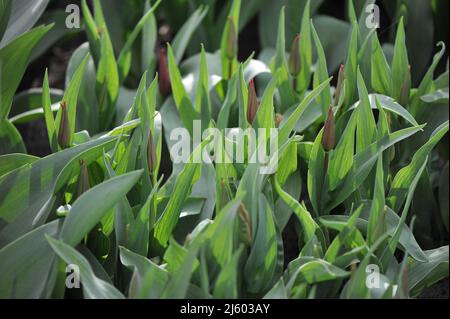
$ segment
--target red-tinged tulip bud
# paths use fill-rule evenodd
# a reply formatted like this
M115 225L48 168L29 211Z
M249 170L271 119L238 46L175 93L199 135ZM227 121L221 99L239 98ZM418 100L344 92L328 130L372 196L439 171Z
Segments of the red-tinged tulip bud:
M338 75L338 79L334 96L334 105L336 106L338 105L344 82L345 73L344 70L344 65L342 64L341 63Z
M67 108L66 103L67 102L63 101L60 106L61 112L61 117L58 135L58 143L61 148L66 148L70 146L70 127Z
M411 67L409 64L408 70L405 74L404 79L403 79L400 91L399 101L400 105L404 106L408 105L409 101L409 96L411 85L411 75L410 73Z
M79 160L80 169L80 173L78 185L78 196L82 195L85 192L90 189L89 176L87 166L84 160L80 159L82 160Z
M227 186L225 179L221 179L220 184L220 203L221 207L224 207L230 200L227 188L228 184Z
M247 246L251 246L252 238L252 230L251 219L249 214L244 205L241 203L238 210L238 214L240 219L240 235L241 239Z
M254 82L253 78L249 83L248 96L247 119L250 124L252 124L256 115L257 111L259 107L259 102L256 93Z
M147 162L149 170L151 173L155 170L156 166L156 152L152 134L152 133L150 130L149 137L147 148Z
M325 151L327 152L331 150L335 147L335 134L334 129L335 131L333 107L330 105L329 111L328 114L323 130L322 141L322 145Z
M236 28L233 19L230 17L228 17L228 23L227 21L228 27L227 41L226 52L226 56L228 60L234 60L237 56L238 46L238 42Z
M291 48L288 64L289 71L290 73L293 77L297 77L299 74L301 70L301 62L299 44L300 38L300 34L297 34L294 39Z
M276 128L277 126L278 128L281 123L283 119L283 116L281 114L277 113L275 115L275 122Z
M162 48L160 52L158 69L159 87L160 93L164 96L168 96L171 92L171 86L169 73L167 59L167 53L165 48Z

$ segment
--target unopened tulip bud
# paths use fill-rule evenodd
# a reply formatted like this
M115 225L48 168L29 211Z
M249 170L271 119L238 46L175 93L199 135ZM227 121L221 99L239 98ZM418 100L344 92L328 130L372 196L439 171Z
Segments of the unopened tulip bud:
M328 114L326 121L324 125L322 139L322 145L325 151L327 152L331 150L335 147L335 134L334 129L335 131L333 107L330 105L329 111Z
M281 123L283 119L283 116L281 114L277 113L275 115L275 122L276 128L277 126L278 128Z
M147 162L149 170L151 173L155 170L156 166L156 152L153 139L152 133L150 130L149 136L147 150Z
M409 64L408 70L405 74L404 79L403 79L400 91L399 102L400 105L404 106L408 105L409 101L409 94L411 86L411 78L410 71L411 67Z
M291 48L288 64L289 71L290 73L293 77L297 77L299 74L301 70L301 62L299 46L300 36L301 35L297 34L294 39Z
M61 148L66 148L70 146L70 127L67 108L66 103L67 102L63 101L60 106L61 112L61 116L59 129L58 134L58 143Z
M238 214L240 219L241 229L240 236L243 242L248 246L250 246L252 241L252 230L251 219L249 214L244 205L241 203L238 210Z
M167 56L166 49L162 48L160 52L158 69L159 75L158 74L159 82L159 87L160 93L164 96L168 96L171 92L171 86L169 73L167 60Z
M79 162L80 168L80 173L78 187L78 196L82 195L85 192L90 189L89 176L87 166L84 160L81 159Z
M228 17L228 28L227 41L226 52L226 56L228 60L233 60L236 58L238 49L238 45L237 34L233 19L230 17Z
M336 106L338 105L344 82L345 73L344 70L344 65L342 64L341 63L338 75L338 79L334 96L334 105Z
M256 93L254 82L253 78L249 83L248 96L247 121L251 124L252 124L256 115L259 106L259 102Z

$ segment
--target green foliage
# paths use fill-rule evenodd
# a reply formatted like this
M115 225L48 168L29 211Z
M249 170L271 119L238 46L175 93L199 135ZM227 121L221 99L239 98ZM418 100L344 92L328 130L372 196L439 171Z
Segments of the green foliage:
M16 94L27 66L52 29L52 25L32 27L35 23L24 10L24 25L10 24L10 16L17 15L16 1L0 1L0 156L0 298L47 298L64 296L64 265L75 264L79 267L83 298L398 298L419 297L423 290L448 276L448 117L448 70L440 75L435 74L446 47L442 42L426 71L407 19L418 19L419 13L411 8L399 21L391 44L381 44L378 35L364 25L366 14L349 0L348 22L315 14L323 1L228 1L219 13L216 1L207 1L209 6L148 0L130 8L130 20L119 14L126 1L118 1L106 7L105 1L93 0L92 12L86 1L81 2L86 42L74 51L68 64L64 91L49 87L49 70L44 71L42 88ZM29 155L14 124L44 118L51 155L40 158ZM241 62L238 45L239 33L255 14L259 14L262 49L258 58L251 55ZM185 164L177 162L168 153L176 143L171 135L175 128L185 128L190 148ZM277 139L256 140L250 135L234 140L230 132L249 129L277 129ZM173 26L172 41L159 47L157 19L161 13ZM294 256L285 253L284 231L293 231L299 247ZM378 267L381 286L374 289L366 285L368 265ZM267 167L252 159L272 145L276 152L267 154ZM200 130L212 129L198 141L196 121L201 121ZM238 150L245 153L241 162L230 161ZM426 76L417 82L415 62ZM340 63L341 84L332 77ZM36 1L38 10L45 8L46 1ZM439 225L432 234L426 223ZM276 168L267 174L260 173L266 168ZM256 113L249 121L248 109Z

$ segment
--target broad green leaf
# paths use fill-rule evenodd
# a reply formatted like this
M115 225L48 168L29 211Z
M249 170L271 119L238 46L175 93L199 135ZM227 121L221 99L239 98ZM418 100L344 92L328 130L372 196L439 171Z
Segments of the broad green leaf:
M305 207L303 206L286 192L282 189L277 180L274 180L275 189L279 195L283 200L294 212L299 221L302 226L303 232L304 242L309 242L316 234L320 234L320 229L319 227Z
M1 75L0 80L0 119L5 119L8 115L10 110L13 97L22 79L33 49L49 30L51 29L52 25L37 27L29 31L18 37L4 47L0 49L0 71Z
M154 202L158 187L157 188L157 184L152 190L136 217L136 219L131 224L128 230L127 247L134 252L139 254L143 256L147 255L149 244L150 232L151 228L153 228L156 216L155 206Z
M331 151L327 174L328 176L329 189L332 191L336 188L339 183L347 174L350 170L353 164L354 153L355 135L356 126L357 120L357 113L353 112L347 124L335 149Z
M193 127L193 121L200 118L200 114L196 111L194 106L188 96L186 90L183 85L181 75L179 70L176 64L175 58L171 47L168 43L168 60L170 79L172 87L172 91L175 103L180 117L185 127L188 131L192 133Z
M181 62L187 47L190 41L192 36L205 17L208 11L208 7L200 6L197 10L192 13L189 18L178 31L175 37L172 42L172 45L176 63L178 64Z
M341 203L353 193L362 184L369 174L379 154L391 146L408 137L416 133L424 127L422 126L418 126L416 127L411 127L394 132L378 140L370 145L362 151L357 153L354 157L352 168L344 180L330 196L333 200L327 205L325 211L329 211Z
M286 60L285 46L285 7L283 6L280 11L278 30L276 50L276 53L271 64L271 68L277 79L278 84L277 85L279 92L281 101L281 105L280 109L281 113L296 102L292 81L289 73Z
M25 145L19 132L15 126L7 119L0 119L0 155L12 153L26 153Z
M84 21L86 34L89 44L90 50L94 59L97 64L100 58L100 37L99 30L95 21L87 4L87 0L82 0L81 6L82 6L83 19Z
M0 176L4 175L22 166L31 164L40 159L37 157L25 154L18 154L12 153L14 154L8 154L0 156Z
M73 204L69 214L66 218L62 227L60 237L66 243L73 246L80 242L83 238L118 201L133 187L142 174L142 171L135 171L112 178L90 189L79 197ZM99 197L104 199L99 201Z
M308 193L313 207L316 214L316 216L320 216L322 212L322 208L324 204L322 196L324 192L326 171L325 162L329 160L324 158L329 157L325 152L321 144L322 140L323 128L318 134L315 140L311 151L309 160L308 165L307 184L308 188Z
M41 226L17 239L6 246L0 249L0 270L2 274L0 277L0 298L47 298L50 296L45 294L45 289L48 280L52 282L50 271L54 270L52 267L55 255L45 239L45 234L52 236L56 235L60 226L58 221L54 221Z
M11 5L9 17L6 22L7 22L7 27L3 35L3 39L0 35L1 42L0 43L0 49L6 46L33 27L47 7L49 0L37 0L33 1L23 0L16 0L10 1Z
M382 235L385 231L385 192L384 181L383 160L383 156L381 153L378 157L375 181L372 204L369 217L368 226L367 240L369 245L373 245Z
M428 142L418 149L414 155L409 165L405 166L399 171L398 171L393 180L391 186L387 200L388 200L390 207L397 211L401 208L407 196L408 190L412 182L417 175L420 169L426 162L431 151L448 131L450 122L446 121L435 130Z
M408 55L405 40L404 21L402 16L398 25L395 42L394 53L392 64L392 92L393 96L397 101L401 101L402 87L404 87L404 82L411 82L410 76ZM409 91L409 86L407 86L407 87Z
M128 75L129 69L127 66L127 57L130 53L132 47L140 32L146 25L147 22L154 18L153 14L156 9L162 0L157 0L145 13L139 20L130 34L121 50L117 59L118 78L118 82L122 83Z
M241 204L241 198L237 198L229 203L219 212L214 221L213 224L208 227L206 234L209 241L209 245L210 251L215 261L222 269L231 261L237 244L236 228L237 220L237 214L239 207ZM252 228L251 224L249 228Z
M20 167L0 177L0 190L3 195L0 201L0 218L8 224L2 228L0 235L0 246L3 246L34 228L42 225L45 221L55 200L55 195L65 186L72 174L76 175L79 171L79 160L83 159L87 165L99 158L104 150L108 150L114 146L117 138L110 137L91 141L48 156L44 158L37 160L31 164Z
M65 91L63 98L62 103L66 103L68 115L69 124L70 132L70 143L74 142L73 141L73 136L75 132L76 116L76 112L78 96L86 65L89 55L86 55L78 67L73 76L68 86ZM59 109L56 116L55 122L55 126L56 132L59 132L62 111Z
M357 109L356 145L356 151L359 152L363 150L367 147L373 142L376 137L376 125L369 99L367 90L364 83L361 72L358 67L358 81L358 90L360 102Z
M253 228L256 229L250 253L244 268L244 278L248 288L251 293L266 293L279 279L281 274L283 263L283 252L281 236L276 226L271 207L264 195L260 194L258 200L258 224Z
M211 117L211 102L209 90L209 79L208 68L207 63L206 54L203 44L201 48L200 77L197 86L196 111L202 115L202 122L206 125L209 121Z
M389 95L391 93L392 83L391 71L385 56L378 39L377 35L375 35L373 41L372 47L371 66L371 85L373 89L377 92L385 95Z
M309 106L318 106L312 103L323 91L329 89L329 82L332 80L329 78L322 83L316 87L303 99L292 113L281 125L279 129L279 145L283 145L287 140L292 131L302 115L306 110Z
M354 224L362 235L367 236L368 222L370 215L370 211L372 203L371 201L364 201L362 204L362 210L358 219L354 223L347 215L329 215L320 217L320 222L328 228L341 232L350 225ZM423 262L427 262L427 258L417 242L410 228L404 224L402 230L399 241L400 248L408 253L415 260ZM386 234L392 236L401 218L393 210L386 206L385 212ZM364 244L364 238L361 237L361 243Z
M123 299L124 297L113 285L97 277L87 259L80 253L69 245L48 235L46 235L48 242L55 252L68 264L73 264L78 266L80 273L80 279L83 285L84 297L92 299Z
M412 297L417 297L423 289L431 286L435 283L447 277L448 277L449 267L449 249L448 245L435 249L424 251L428 258L428 262L411 261L408 265L408 277L410 293Z
M288 292L284 283L284 280L282 276L280 279L264 297L264 299L288 299Z
M319 38L315 28L311 20L311 28L316 49L318 57L318 59L315 66L316 68L313 79L313 85L314 89L318 88L320 83L324 83L329 77L327 69L327 63L322 45ZM322 118L325 119L332 101L330 89L329 85L327 85L318 96L318 101L321 107L322 113Z
M53 112L51 108L51 100L49 88L48 77L48 71L46 68L43 84L42 100L42 104L44 112L44 115L49 143L53 152L55 152L58 150L57 139L57 134L56 130L54 117Z
M234 253L232 257L228 262L222 269L219 274L215 282L213 293L215 298L229 298L233 299L238 298L239 294L238 286L239 266L239 260L242 254L243 250L243 246L240 246L238 250Z
M228 79L232 77L232 71L234 68L234 64L236 64L236 61L228 61L226 54L226 50L228 45L227 40L228 35L230 28L228 22L224 27L223 31L220 44L220 49L222 69L222 76L224 79ZM232 18L236 32L236 36L238 36L239 24L240 11L241 5L241 0L233 0L228 16Z
M243 79L243 68L240 64L239 71L234 74L228 82L228 86L224 101L219 112L217 119L217 128L222 130L228 127L228 124L233 105L239 100L237 99L242 99L242 111L240 107L239 112L240 112L239 117L240 122L247 124L246 116L247 100L247 89L245 85L245 81ZM239 80L241 76L244 83L245 93L238 89ZM238 94L243 97L238 98ZM243 124L240 124L241 129Z
M344 287L341 293L340 297L344 299L367 299L371 297L371 289L366 284L367 274L366 270L371 260L374 253L379 247L387 238L387 234L385 234L378 239L366 254L363 259L359 264L358 267Z
M177 272L173 274L169 280L163 293L161 298L166 299L166 298L175 299L181 299L185 298L189 288L190 280L192 276L192 271L195 260L201 245L204 239L198 236L195 241L191 244L187 253L184 258L184 259Z
M357 83L359 82L357 79L359 70L358 61L358 44L359 28L355 19L352 23L352 30L351 35L348 46L347 52L347 56L345 64L345 100L344 104L349 105L356 100L357 90Z
M304 8L301 24L300 33L301 37L300 46L301 69L300 74L297 81L297 89L301 96L304 94L308 88L311 80L312 53L311 31L310 18L310 0L308 0Z
M291 286L297 285L301 283L313 284L327 281L336 280L348 277L350 273L339 268L324 260L311 257L301 257L291 262L288 266L290 277L287 286Z
M119 90L119 72L114 53L114 51L108 31L106 29L101 33L100 40L100 59L97 66L96 87L100 116L100 120L101 128L107 127L112 120L114 113L114 106L118 96Z
M392 98L388 96L379 94L368 94L370 106L373 109L378 109L376 99L378 99L380 105L383 109L393 113L401 117L407 121L412 125L417 126L418 124L416 120L404 107L399 104ZM358 101L349 109L352 110L358 107L361 102L362 101Z
M274 128L274 118L275 114L274 110L273 99L274 93L278 79L277 78L279 73L275 73L265 90L263 95L258 109L256 115L256 126L259 128Z
M357 236L355 230L356 224L361 213L363 209L362 205L353 212L351 214L347 221L328 247L326 252L324 256L324 260L334 264L338 264L339 257L341 257L341 261L343 256L339 256L341 252L342 247L344 246L347 248L349 240L351 236ZM361 240L365 246L364 238L361 238ZM319 220L323 221L323 217Z
M279 167L276 173L276 177L280 185L284 185L289 176L296 171L297 167L297 145L295 141L290 141L288 146L286 150L279 158Z
M145 5L144 11L147 12L152 10L148 17L145 18L145 23L142 29L141 43L142 47L141 52L141 70L146 71L150 74L153 74L156 66L156 53L154 52L156 44L158 31L157 28L157 23L154 10L154 6L151 6L150 0L146 0ZM146 16L144 13L144 17ZM120 59L120 55L118 59Z
M436 45L440 47L439 53L438 51L433 58L432 64L431 64L419 85L412 99L411 104L412 111L416 111L419 106L419 98L423 98L425 94L429 93L431 87L433 83L433 78L435 70L443 56L445 52L445 44L442 42L440 42ZM448 83L447 85L447 99L448 97Z
M179 219L182 207L189 194L189 191L200 175L199 172L201 166L199 162L198 162L204 147L210 140L206 139L199 145L195 149L189 158L188 162L186 163L181 172L177 176L173 192L161 216L157 221L155 226L154 235L161 246L166 246L167 242L171 235Z
M10 0L1 0L0 3L0 41L2 40L4 33L7 28L11 12L11 7L12 1Z
M129 290L130 292L129 298L160 298L167 284L169 277L169 273L161 267L157 265L150 260L123 247L120 247L120 259L123 265L124 265L131 269L134 269L135 275L132 279Z
M393 234L388 243L387 247L385 248L381 257L381 261L384 268L386 268L394 257L395 251L399 243L400 237L402 233L403 227L406 221L411 203L418 183L423 172L426 166L426 159L419 169L416 175L411 182L408 188L405 204L401 213L399 222Z

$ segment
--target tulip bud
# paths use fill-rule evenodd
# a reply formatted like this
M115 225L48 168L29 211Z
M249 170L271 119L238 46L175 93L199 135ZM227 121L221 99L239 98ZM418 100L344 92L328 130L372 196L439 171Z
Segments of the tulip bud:
M59 129L58 136L58 143L61 148L66 148L70 146L70 128L68 115L67 110L66 102L62 101L60 105L61 112L61 116Z
M278 128L281 123L283 119L283 116L281 114L277 113L275 115L275 122L276 128L277 126Z
M221 209L231 200L230 197L228 189L229 189L228 181L227 180L222 178L220 181L220 188L219 192L220 197L218 198L218 202L217 202L219 209Z
M297 34L294 39L291 48L288 64L289 71L291 75L291 76L296 77L298 76L301 70L301 63L299 46L300 34Z
M408 69L408 70L405 74L402 83L400 91L399 102L400 105L404 106L408 105L409 101L409 95L411 84L411 78L410 71L411 67L409 64Z
M240 219L240 236L243 242L248 246L250 246L252 241L252 228L250 216L244 205L241 203L238 210L238 214Z
M344 65L342 64L341 63L338 75L338 79L335 91L334 98L334 106L337 106L339 102L340 94L341 96L342 89L344 82L344 78L345 74L344 69Z
M233 60L236 58L238 49L237 33L236 30L232 17L228 17L228 28L227 41L226 52L226 56L228 60Z
M80 173L78 185L78 196L82 195L85 192L90 189L89 177L87 167L85 161L81 159L82 160L79 160L80 169Z
M328 114L326 121L324 125L322 139L322 145L325 151L327 152L333 149L335 146L334 117L333 108L330 104L330 106Z
M156 152L153 139L152 133L150 130L149 135L149 136L147 148L147 162L149 170L151 173L155 170L156 166Z
M169 73L167 60L167 56L166 49L162 48L160 52L158 69L159 75L159 87L160 93L164 96L168 96L171 92L171 86Z
M248 95L247 121L251 124L252 124L256 115L259 106L259 102L256 93L254 84L254 80L252 79L249 84Z

